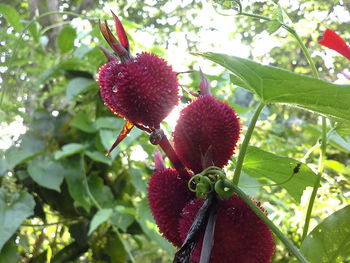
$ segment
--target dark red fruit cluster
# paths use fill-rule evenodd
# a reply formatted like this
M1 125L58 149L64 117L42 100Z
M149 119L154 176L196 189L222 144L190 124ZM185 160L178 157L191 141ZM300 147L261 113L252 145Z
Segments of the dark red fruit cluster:
M154 128L159 128L161 122L179 102L177 73L161 58L152 53L145 53L137 54L135 58L130 54L128 38L118 18L112 12L116 25L117 34L120 42L113 36L106 23L100 25L102 33L108 43L115 53L112 53L102 47L101 48L110 61L100 67L98 74L98 81L101 96L106 106L114 113L126 119L131 123Z
M200 97L186 107L181 113L174 134L174 144L175 150L184 164L194 172L199 173L206 167L214 165L221 168L227 164L234 152L235 147L239 137L240 129L239 120L234 110L225 103L220 101L208 94Z
M101 96L106 105L116 114L129 120L130 122L144 125L150 127L158 127L160 122L166 117L177 103L179 98L178 91L178 81L175 73L169 65L161 58L153 54L147 53L142 53L122 64L119 60L112 60L101 67L98 74L98 80Z

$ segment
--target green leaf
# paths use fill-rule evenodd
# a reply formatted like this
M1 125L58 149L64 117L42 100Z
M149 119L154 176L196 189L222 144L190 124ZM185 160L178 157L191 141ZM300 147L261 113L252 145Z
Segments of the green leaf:
M103 179L97 174L91 174L88 178L88 183L91 193L98 203L103 207L107 207L109 208L114 206L116 201L110 188L110 187L106 186L104 183Z
M5 173L8 169L9 168L7 163L6 159L0 159L0 176L4 175Z
M20 21L20 17L17 11L11 6L3 4L0 4L0 12L5 18L9 24L9 25L13 26L15 30L19 33L21 33L23 29L23 27Z
M100 152L96 151L86 151L85 153L88 157L97 162L106 163L104 164L110 165L112 164L112 160L111 159Z
M337 122L336 128L337 129L335 129L337 133L345 139L347 138L345 137L350 137L350 127L349 123L345 122L339 122L338 124Z
M73 118L70 123L70 126L74 127L83 131L87 133L92 133L96 132L96 129L94 125L91 121L86 114L82 113L77 113Z
M57 38L57 40L58 46L61 52L62 53L66 53L74 48L74 41L76 37L76 30L70 27L64 27L61 31Z
M119 153L128 149L129 145L133 143L142 133L143 132L139 129L134 129L136 128L132 129L129 135L113 150L111 154L112 159L114 159ZM119 133L119 131L113 131L102 129L99 133L101 141L106 150L109 150L115 141Z
M350 121L350 85L341 85L335 84L289 71L279 68L260 64L247 59L215 53L197 53L200 55L216 63L221 65L233 73L231 80L234 84L246 89L254 93L265 103L282 103L289 104L325 115L329 117Z
M331 145L335 147L344 152L349 153L350 153L350 140L347 138L345 139L341 137L341 136L334 132L329 136L329 141Z
M12 239L8 240L0 252L0 263L15 263L19 262L19 259L17 255L17 246L13 237Z
M8 170L13 168L17 165L24 162L29 160L29 159L33 158L39 154L44 150L45 145L43 141L37 138L31 133L27 133L21 136L22 143L21 141L20 147L13 146L6 151L5 156L6 161L8 166Z
M87 211L89 211L91 206L90 199L86 189L85 174L81 165L81 161L80 157L69 161L70 162L66 161L64 165L65 169L65 174L64 172L66 182L68 186L68 190L72 198Z
M229 15L227 16L236 15L242 8L240 1L241 2L240 0L216 0L212 1L212 3L213 6L218 13L222 15Z
M96 85L96 82L90 79L81 77L78 77L71 80L70 80L66 88L66 96L69 101L70 101L75 98L74 97L83 92L87 91L95 85Z
M14 233L20 225L22 221L33 214L35 203L34 198L28 193L24 191L18 192L11 194L4 189L0 188L0 251L5 243Z
M55 160L57 160L73 155L81 152L84 150L85 146L81 144L75 143L70 143L63 146L61 151L56 151L54 156L55 158Z
M110 262L117 263L123 263L128 262L127 258L128 258L123 241L126 242L125 240L121 240L119 236L115 233L111 233L107 235L106 245L105 243L104 248L100 250L101 256L100 254L100 258L106 258L106 257L110 259Z
M129 208L119 205L115 207L116 212L112 219L113 224L119 228L123 231L126 232L128 227L133 223L136 215L136 212L134 208L132 207L127 207Z
M113 209L109 208L105 209L102 209L97 212L94 216L91 221L89 230L88 235L89 235L100 225L108 220L113 214Z
M29 174L35 182L44 187L50 189L60 192L60 186L63 182L65 169L60 163L49 160L32 160L28 165L28 172Z
M343 164L335 160L325 160L324 162L325 166L339 173L350 175L350 166L346 166Z
M139 205L137 211L137 216L136 218L140 225L144 233L152 240L156 241L159 245L160 247L166 251L171 254L173 253L173 246L164 238L159 234L158 228L151 213L148 202L144 199L139 203Z
M257 178L268 178L280 186L286 189L288 193L292 196L297 203L299 203L304 190L308 186L313 186L316 179L316 175L308 166L297 161L291 158L278 156L274 154L264 151L256 147L249 146L244 160L243 171L250 176Z
M143 179L144 174L145 176L145 172L142 168L140 169L132 168L132 167L128 169L128 171L131 176L131 182L138 192L142 194L146 195L147 191L147 184L145 179Z
M349 205L335 212L320 223L305 239L300 249L302 253L306 256L310 263L323 263L346 262L348 261L344 261L350 259L350 207Z
M99 117L101 118L97 118L96 121L95 126L96 124L96 129L100 130L101 129L108 129L119 130L117 129L121 130L125 122L125 120L121 118L113 117Z
M272 20L267 23L267 31L271 34L272 34L278 30L282 25L283 21L283 11L280 5L277 5L273 12L272 16Z
M278 30L282 25L280 21L276 20L272 20L267 23L267 27L266 29L270 35L271 34L272 34Z

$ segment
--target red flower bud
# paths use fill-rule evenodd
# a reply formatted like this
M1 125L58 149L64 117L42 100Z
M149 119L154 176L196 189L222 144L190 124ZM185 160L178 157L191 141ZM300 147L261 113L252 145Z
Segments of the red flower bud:
M240 130L239 119L234 110L225 103L218 100L210 95L201 96L181 111L180 117L175 128L174 137L174 147L182 162L195 173L201 172L205 167L213 165L220 167L226 165L234 152L235 147L239 137Z
M345 42L338 34L333 31L329 29L325 29L327 30L325 31L322 39L318 42L319 44L329 48L336 51L345 57L349 60L350 60L350 48Z
M99 71L98 78L102 99L112 112L127 119L133 123L140 124L151 127L159 127L160 122L166 117L177 103L179 98L178 91L178 81L175 73L169 65L162 59L153 54L147 53L142 53L137 55L134 59L121 63L116 60L111 61L102 66Z
M234 195L230 198L225 200L219 200L217 211L217 216L214 235L214 242L211 254L210 263L266 263L271 262L272 256L274 252L274 245L272 232L268 227L250 208L238 195ZM204 199L195 199L188 204L183 210L179 225L179 229L182 240L184 240L191 225L204 201ZM198 242L192 257L193 262L199 262L203 237L203 233Z
M189 191L188 190L186 181L180 177L175 169L162 169L154 172L149 180L148 193L148 198L151 210L159 229L163 236L176 246L181 246L181 241L178 229L179 220L181 211L190 200L194 198L194 194Z

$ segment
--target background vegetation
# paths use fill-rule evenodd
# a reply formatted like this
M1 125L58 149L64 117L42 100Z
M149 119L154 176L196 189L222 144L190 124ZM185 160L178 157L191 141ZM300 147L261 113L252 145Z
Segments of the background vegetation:
M120 16L131 40L132 52L149 51L164 57L178 71L202 68L211 82L215 96L228 102L240 115L244 133L257 101L252 93L231 84L229 76L224 69L189 53L201 51L215 51L239 56L243 54L254 60L304 74L311 74L311 70L299 46L292 36L281 28L272 34L268 23L247 16L235 15L212 2L189 1L113 1L3 0L0 6L1 97L0 120L0 262L126 262L130 252L137 262L171 262L175 250L157 231L146 198L147 181L152 173L154 148L148 141L148 135L135 129L109 157L104 156L122 127L123 121L111 113L102 103L95 79L98 68L107 60L96 45L107 46L98 28L98 19L110 19L109 8ZM307 163L311 169L316 169L321 128L319 115L293 107L271 103L261 114L251 144L276 155L290 158ZM340 34L345 40L350 41L350 1L301 1L280 1L306 46L310 49L321 78L328 81L345 83L345 78L339 73L349 68L349 62L344 58L318 45L317 42L325 29L330 28ZM289 182L289 186L265 186L277 181L258 172L258 167L249 167L248 159L239 185L252 196L261 201L270 217L299 246L307 207L314 180L314 174L296 188L297 180ZM349 160L350 146L348 125L342 125L328 135L326 170L323 176L314 207L311 229L332 213L350 204L350 175ZM272 1L242 1L243 11L272 17L277 5ZM180 83L195 92L199 82L198 74L180 75ZM274 262L290 262L294 259L276 239L277 245ZM170 118L163 124L169 133L173 130L174 120ZM192 99L184 92L183 104ZM290 162L286 168L286 173L294 167ZM226 173L232 174L234 161Z

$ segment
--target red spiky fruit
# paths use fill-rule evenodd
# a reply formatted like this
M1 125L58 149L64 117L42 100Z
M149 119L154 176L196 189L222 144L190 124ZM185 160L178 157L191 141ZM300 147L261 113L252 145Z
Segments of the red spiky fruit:
M251 209L238 195L234 195L227 200L219 200L217 210L217 216L214 235L214 242L211 254L210 263L270 263L274 252L274 245L272 232L268 227ZM204 201L204 199L193 199L183 210L179 225L179 230L182 240L184 240L191 225ZM194 262L199 262L203 237L203 232L191 257Z
M194 194L187 189L187 181L180 177L177 171L174 169L165 168L165 169L158 170L153 173L149 181L148 190L148 198L151 210L157 225L158 225L159 229L163 236L176 246L180 247L182 242L178 231L178 227L180 215L182 210L189 201L194 198Z
M174 147L176 152L184 164L194 172L199 173L206 167L212 165L222 167L227 164L233 153L239 137L240 130L239 119L234 110L225 103L218 100L209 94L198 98L181 111L180 116L174 131Z
M106 63L99 69L98 80L101 96L104 102L112 112L129 120L130 122L147 126L158 128L160 123L170 112L177 103L179 99L178 88L178 80L176 74L168 64L161 58L153 54L144 52L122 63L117 60L113 60Z

